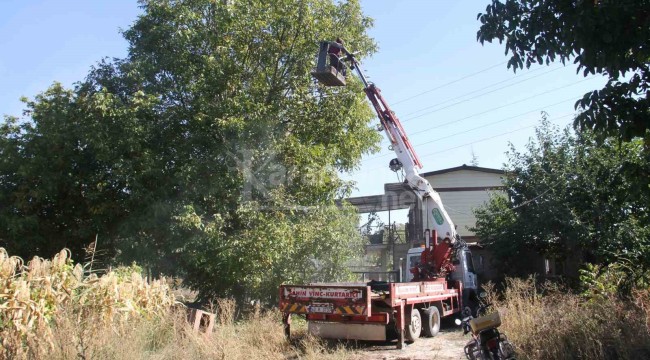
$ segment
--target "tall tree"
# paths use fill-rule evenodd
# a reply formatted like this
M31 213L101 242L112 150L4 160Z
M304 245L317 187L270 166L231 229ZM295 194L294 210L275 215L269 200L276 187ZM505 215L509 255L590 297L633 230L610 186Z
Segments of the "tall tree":
M350 185L339 178L338 172L354 169L363 153L374 150L380 136L369 126L372 116L358 81L336 90L319 86L310 77L319 40L341 37L363 57L376 48L366 32L373 22L362 14L357 1L305 0L242 0L227 2L204 0L142 0L143 15L123 34L129 43L129 57L99 63L72 92L56 86L27 104L31 120L20 125L14 118L3 127L2 154L15 154L1 170L13 181L3 181L3 197L12 200L0 206L0 239L9 247L25 246L23 254L49 252L29 245L35 235L27 221L41 224L52 213L39 204L54 204L59 210L39 236L52 246L88 243L96 232L104 245L123 261L139 260L158 272L182 275L204 295L269 296L278 282L332 278L352 254L349 244L357 242L355 214L333 207L335 199L346 194ZM42 151L36 155L24 151L42 141ZM66 191L33 192L34 182L43 188ZM45 123L51 123L61 131L45 131ZM59 143L69 154L50 147ZM65 159L58 170L55 158Z
M93 241L96 235L100 234L103 242L115 236L118 225L128 214L125 172L131 170L122 168L119 154L126 151L133 138L121 136L137 127L137 116L128 109L117 109L107 93L99 93L91 97L83 97L70 90L66 90L59 83L54 85L31 101L25 99L27 122L15 117L6 117L0 128L0 224L0 245L23 257L40 256L50 256L64 247L70 248L77 257L83 256L83 247ZM102 122L102 115L112 111L112 124Z
M646 149L650 154L650 96L647 91L650 86L650 0L621 0L617 1L599 0L588 1L584 0L493 0L484 13L478 13L478 20L482 23L476 38L482 43L497 40L501 43L505 41L505 52L512 54L507 66L515 71L536 63L549 63L557 59L563 63L572 59L585 76L589 74L603 74L609 78L604 88L587 93L575 105L583 110L575 119L575 126L580 129L592 129L601 141L611 135L626 141L636 137L644 137Z
M536 141L531 141L523 152L511 149L503 183L507 189L507 197L495 197L485 206L476 210L476 232L495 253L504 271L508 273L522 273L527 265L521 261L525 252L531 250L552 258L606 264L625 258L636 264L639 269L650 270L650 212L647 206L650 201L649 191L630 185L638 180L636 169L647 165L647 160L642 156L643 146L639 139L623 144L614 139L607 139L599 146L589 130L574 136L569 130L561 131L547 122L543 122L537 129Z

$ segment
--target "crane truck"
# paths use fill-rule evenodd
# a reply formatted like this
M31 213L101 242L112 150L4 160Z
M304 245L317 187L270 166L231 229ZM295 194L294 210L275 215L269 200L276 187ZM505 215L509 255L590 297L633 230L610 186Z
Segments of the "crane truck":
M397 348L403 348L405 343L415 341L422 333L429 337L435 336L440 328L441 318L453 315L469 305L478 287L469 248L459 235L453 222L444 207L440 196L432 187L428 180L419 174L422 164L408 138L396 114L392 111L376 85L368 81L361 69L359 61L341 43L324 41L320 45L316 70L311 74L325 86L346 86L346 65L355 72L364 85L364 92L377 114L381 127L387 137L396 156L389 164L392 171L403 171L405 184L414 192L420 202L423 231L419 236L425 246L410 249L407 254L406 266L409 271L405 282L383 282L334 284L282 285L279 290L279 306L282 313L285 335L291 337L291 317L294 313L306 317L309 333L325 338L385 341L397 338Z

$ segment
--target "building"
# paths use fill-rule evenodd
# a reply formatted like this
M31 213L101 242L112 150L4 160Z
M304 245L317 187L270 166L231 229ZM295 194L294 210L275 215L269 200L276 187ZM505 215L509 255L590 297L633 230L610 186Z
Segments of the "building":
M423 173L422 176L426 178L440 195L447 211L456 225L459 233L472 249L476 271L483 280L494 279L497 275L491 264L490 254L480 246L480 241L470 229L475 225L475 218L472 211L489 200L491 193L503 192L502 178L503 170L464 165L462 166ZM395 219L396 222L407 222L404 240L397 243L391 235L383 237L388 240L380 243L376 241L367 246L367 253L374 253L379 254L381 266L367 271L369 275L380 274L384 272L393 273L391 277L386 278L394 279L399 276L399 271L405 272L403 261L409 248L420 245L424 228L419 217L413 215L418 213L419 204L416 196L405 184L395 183L384 185L384 194L352 198L348 199L350 203L358 208L360 213L391 211L410 208L408 220ZM376 276L368 276L368 278L381 278ZM393 263L389 268L388 263Z
M421 174L431 183L434 189L440 194L445 208L456 225L458 233L471 246L476 271L483 280L494 279L498 276L493 266L491 254L480 245L480 239L470 229L474 227L476 220L472 210L487 202L493 193L504 193L502 182L503 170L463 165L458 167L429 172Z
M503 170L463 165L458 167L423 173L421 175L429 181L434 189L440 194L445 208L457 226L457 230L463 239L469 243L478 241L477 237L469 229L474 227L476 220L472 212L474 208L481 206L489 200L490 194L496 192L503 192L502 177L504 173Z

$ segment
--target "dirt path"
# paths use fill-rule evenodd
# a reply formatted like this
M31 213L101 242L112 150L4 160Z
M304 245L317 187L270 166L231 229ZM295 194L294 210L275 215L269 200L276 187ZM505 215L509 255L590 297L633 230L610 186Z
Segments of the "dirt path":
M455 360L464 359L463 348L466 343L469 339L469 335L463 336L462 331L455 326L450 328L443 328L437 336L433 338L420 338L414 343L406 346L406 348L401 350L396 349L396 342L390 342L378 344L376 343L369 343L358 349L358 359L381 360L428 360L432 359L447 360Z

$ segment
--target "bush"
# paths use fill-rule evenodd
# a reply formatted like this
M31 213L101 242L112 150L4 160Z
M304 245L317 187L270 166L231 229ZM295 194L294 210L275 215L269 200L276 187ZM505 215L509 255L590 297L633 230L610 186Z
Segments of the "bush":
M213 332L209 334L195 332L188 323L186 309L176 301L164 278L149 282L142 277L137 266L119 268L100 276L88 274L80 264L73 264L66 249L50 260L35 258L25 266L21 258L8 256L6 251L0 247L0 359L159 359L277 359L298 358L302 359L343 358L350 356L350 352L339 348L332 350L316 339L305 334L299 335L296 344L289 343L284 338L281 314L277 311L264 312L257 308L237 322L234 300L217 300L214 311L218 314Z
M74 265L67 250L62 250L51 261L36 257L25 266L22 259L8 255L5 249L0 248L0 337L2 341L2 356L7 358L40 357L51 352L57 345L56 337L61 336L61 328L69 328L73 333L64 332L69 343L77 343L79 356L85 359L87 342L106 329L121 333L132 318L151 318L164 316L175 302L171 290L163 279L148 282L140 274L137 267L115 269L101 276L88 272L79 264Z
M519 359L633 359L650 358L650 290L636 291L634 300L622 300L614 296L602 296L588 300L583 296L567 292L560 286L549 284L537 285L533 278L526 280L508 279L505 291L500 295L495 292L493 286L488 286L488 300L493 303L502 315L501 331L505 333L516 348Z

